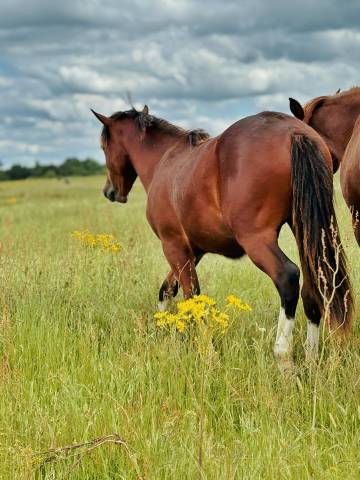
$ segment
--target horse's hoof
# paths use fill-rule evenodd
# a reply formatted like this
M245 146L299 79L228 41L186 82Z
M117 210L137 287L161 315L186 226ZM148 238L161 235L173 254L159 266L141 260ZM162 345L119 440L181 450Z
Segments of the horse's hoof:
M158 309L161 313L162 312L166 311L167 307L167 302L165 301L160 301L158 304Z

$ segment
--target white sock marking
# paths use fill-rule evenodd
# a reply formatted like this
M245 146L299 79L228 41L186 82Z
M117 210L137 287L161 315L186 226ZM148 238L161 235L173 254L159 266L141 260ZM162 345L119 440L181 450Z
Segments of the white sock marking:
M290 354L292 349L292 333L294 326L295 322L293 318L287 318L284 310L281 306L278 322L277 332L275 345L274 350L274 354L277 356L286 356Z
M318 352L319 342L320 330L320 326L308 321L307 334L306 344L305 348L306 354L306 359L310 360L314 360L317 358Z

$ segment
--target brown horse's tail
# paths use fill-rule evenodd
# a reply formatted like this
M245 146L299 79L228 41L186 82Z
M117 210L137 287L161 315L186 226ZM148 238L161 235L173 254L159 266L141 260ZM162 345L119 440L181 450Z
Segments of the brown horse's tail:
M292 212L292 224L299 251L304 279L307 279L308 288L312 289L311 294L318 305L322 314L327 305L329 314L328 319L332 328L340 327L344 332L350 328L353 309L353 300L350 281L347 273L346 258L341 244L338 226L333 201L333 176L316 142L303 135L294 135L292 139L292 189L293 193Z

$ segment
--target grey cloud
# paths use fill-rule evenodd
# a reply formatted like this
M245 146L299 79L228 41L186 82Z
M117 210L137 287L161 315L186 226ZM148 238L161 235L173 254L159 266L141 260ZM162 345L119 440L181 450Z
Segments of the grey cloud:
M183 0L121 0L65 0L56 4L47 0L32 0L31 6L24 0L2 0L0 23L0 94L4 125L0 135L0 157L24 161L24 145L29 145L29 162L37 158L61 161L61 155L97 152L98 127L89 113L89 106L108 113L126 106L124 99L128 90L136 100L150 103L158 114L187 126L202 126L216 133L227 124L239 117L259 110L273 108L288 111L287 100L288 95L298 96L301 100L356 84L358 80L360 36L360 8L356 1L325 0L296 2L255 0L220 2L212 0L206 2ZM19 147L9 149L9 139Z

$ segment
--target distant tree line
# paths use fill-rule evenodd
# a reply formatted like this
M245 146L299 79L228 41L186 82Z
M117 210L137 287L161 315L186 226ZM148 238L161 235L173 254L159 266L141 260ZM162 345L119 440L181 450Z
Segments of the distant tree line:
M82 160L75 157L71 157L66 159L60 166L50 164L46 165L41 165L37 162L34 167L28 167L16 164L5 170L0 170L0 180L16 180L30 178L51 178L77 176L88 176L102 173L105 171L105 167L93 159L89 158Z

